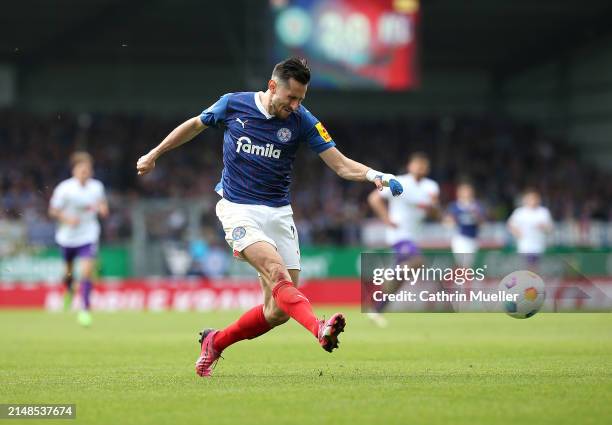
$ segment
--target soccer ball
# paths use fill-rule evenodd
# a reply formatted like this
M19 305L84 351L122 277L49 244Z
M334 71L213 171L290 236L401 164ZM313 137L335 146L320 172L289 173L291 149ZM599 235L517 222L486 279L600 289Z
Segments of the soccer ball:
M536 274L530 271L524 270L520 270L511 273L504 277L499 285L499 290L506 292L506 294L516 295L516 301L503 301L503 310L509 315L514 318L523 319L531 317L537 313L544 303L546 292L543 280Z

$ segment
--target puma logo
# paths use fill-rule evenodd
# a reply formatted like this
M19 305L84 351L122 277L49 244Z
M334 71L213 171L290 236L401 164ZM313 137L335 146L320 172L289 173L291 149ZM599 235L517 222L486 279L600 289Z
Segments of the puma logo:
M249 121L247 120L243 121L239 118L235 118L237 119L235 120L241 124L243 129L245 128L246 124Z

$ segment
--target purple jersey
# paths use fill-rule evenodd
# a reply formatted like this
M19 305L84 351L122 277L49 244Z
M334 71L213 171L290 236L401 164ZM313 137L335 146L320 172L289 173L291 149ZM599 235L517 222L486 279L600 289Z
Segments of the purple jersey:
M224 167L220 181L214 189L226 199L234 203L264 205L274 207L284 206L290 203L289 189L293 164L299 145L305 142L317 154L336 145L323 126L307 109L301 106L285 120L270 115L262 105L257 92L226 93L215 104L203 111L200 117L203 124L214 127L224 124L223 163Z

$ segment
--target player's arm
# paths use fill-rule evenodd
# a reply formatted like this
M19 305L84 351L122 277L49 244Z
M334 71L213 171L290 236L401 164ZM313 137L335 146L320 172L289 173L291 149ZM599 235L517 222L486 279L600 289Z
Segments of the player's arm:
M106 199L103 200L98 203L98 215L103 218L104 218L108 217L109 213L109 208L108 203Z
M429 204L425 205L424 207L429 218L437 220L441 217L442 213L440 206L439 195L438 191L430 195L430 200Z
M356 181L369 181L374 183L379 191L386 187L390 187L393 196L399 196L403 191L401 184L396 180L394 175L380 172L372 169L343 155L336 147L331 147L318 154L322 160L340 177L347 180Z
M554 229L554 222L551 215L549 211L547 210L545 215L545 219L543 221L538 227L545 233L551 233Z
M485 221L486 223L487 215L487 210L482 206L478 205L476 215L477 222L479 225L484 223Z
M444 213L442 220L443 225L444 225L450 228L453 228L457 226L457 221L450 208Z
M65 188L61 184L55 188L51 197L48 212L49 216L60 223L70 226L77 226L79 223L79 218L65 213L64 210L66 203L66 199Z
M96 205L96 212L100 218L107 218L109 214L109 207L108 202L106 197L105 188L101 182L97 182L98 193L97 197L98 199Z
M372 209L377 217L386 225L393 227L397 227L397 224L390 219L389 212L386 200L384 199L379 190L373 190L369 195L367 199L369 205Z
M515 214L513 213L507 222L507 228L508 230L515 239L519 239L521 238L521 234L520 230L516 224L515 223Z
M62 209L51 206L48 211L49 216L53 219L63 224L71 226L75 226L79 224L79 220L78 217L71 216L64 213Z
M160 156L169 151L178 147L191 140L208 127L201 121L200 116L196 116L186 121L177 127L157 146L145 155L139 158L137 165L138 175L144 175L152 171L155 166L155 162Z
M518 227L513 225L510 222L507 227L512 236L516 239L521 239L522 235L522 233Z

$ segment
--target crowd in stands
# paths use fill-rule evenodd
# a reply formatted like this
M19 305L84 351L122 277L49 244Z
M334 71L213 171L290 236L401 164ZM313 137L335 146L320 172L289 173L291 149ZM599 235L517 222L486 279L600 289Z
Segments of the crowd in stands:
M68 157L74 150L87 150L95 158L95 176L106 185L112 213L104 224L103 241L122 241L131 235L130 206L142 198L178 198L193 199L218 196L212 191L222 170L222 129L207 130L190 143L163 156L152 174L143 178L136 177L135 161L165 137L184 117L137 116L98 114L64 114L42 115L11 109L0 111L0 220L18 219L26 222L30 241L43 244L52 241L53 225L47 217L47 206L54 187L62 180L70 176ZM561 140L548 137L533 126L495 117L454 117L402 118L383 121L368 121L345 119L328 119L325 124L340 150L348 156L378 169L400 174L404 172L406 159L414 151L425 151L431 158L431 177L440 183L442 206L454 199L454 186L459 180L468 179L473 182L491 220L503 220L507 218L523 189L528 186L538 188L556 220L611 220L612 193L611 176L581 160L579 149ZM341 180L305 145L300 151L294 169L292 196L294 212L302 243L355 244L359 242L360 222L372 215L366 204L367 194L373 189L372 185ZM212 209L202 217L202 223L217 223Z

